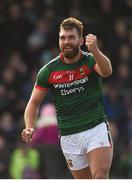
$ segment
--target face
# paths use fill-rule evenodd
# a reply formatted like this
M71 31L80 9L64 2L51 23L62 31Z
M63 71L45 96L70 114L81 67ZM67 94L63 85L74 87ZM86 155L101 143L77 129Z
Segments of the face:
M78 32L76 29L77 28L72 28L74 29L70 29L66 30L62 29L61 30L59 34L59 43L60 49L62 52L64 57L70 59L74 58L79 52L80 51L80 47L83 43L83 41L81 37L79 37Z

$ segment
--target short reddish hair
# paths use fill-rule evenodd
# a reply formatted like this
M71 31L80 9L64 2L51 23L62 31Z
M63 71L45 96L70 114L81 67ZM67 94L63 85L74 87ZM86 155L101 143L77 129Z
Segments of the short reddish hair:
M75 18L71 17L68 18L62 21L62 23L60 25L60 30L63 29L67 30L70 29L76 28L80 37L84 36L83 35L83 23Z

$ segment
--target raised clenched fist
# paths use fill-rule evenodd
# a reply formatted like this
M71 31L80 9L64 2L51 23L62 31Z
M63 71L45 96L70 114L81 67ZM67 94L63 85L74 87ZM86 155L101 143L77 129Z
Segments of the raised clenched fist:
M32 138L34 133L34 129L32 128L26 128L24 129L23 130L21 136L22 136L22 140L28 143L32 141Z
M85 43L89 51L93 53L97 48L97 37L96 36L92 34L88 34L85 39Z

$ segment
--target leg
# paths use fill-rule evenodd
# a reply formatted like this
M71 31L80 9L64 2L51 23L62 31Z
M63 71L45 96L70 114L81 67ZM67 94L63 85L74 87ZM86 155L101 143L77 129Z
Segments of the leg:
M88 166L87 154L80 154L82 155L73 154L65 153L63 152L67 162L67 164L72 174L75 179L90 179L92 178L91 174L90 169Z
M99 147L101 148L97 148L91 151L87 154L90 170L91 170L92 178L97 179L106 179L108 178L111 165L112 161L113 152L113 148L111 147Z
M90 179L92 178L90 170L89 166L88 168L87 154L82 155L78 155L74 154L64 153L64 155L65 155L68 166L72 174L75 179Z
M84 168L80 170L71 170L71 172L74 178L77 179L91 179L92 178L91 174L90 169L91 168L88 167Z

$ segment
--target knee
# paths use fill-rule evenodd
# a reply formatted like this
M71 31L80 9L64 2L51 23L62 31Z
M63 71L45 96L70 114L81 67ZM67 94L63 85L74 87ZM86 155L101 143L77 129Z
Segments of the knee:
M98 170L92 173L92 178L95 179L108 179L108 170L104 170L106 169L102 170Z

